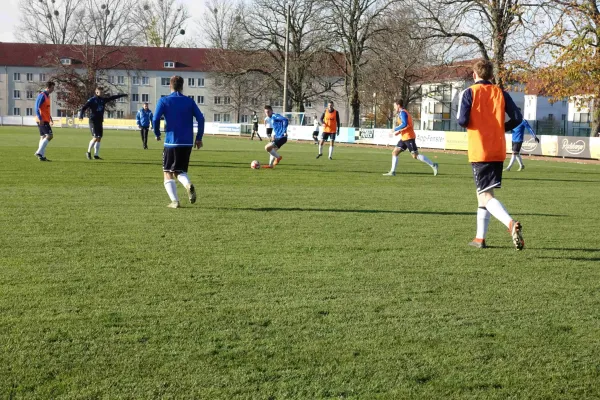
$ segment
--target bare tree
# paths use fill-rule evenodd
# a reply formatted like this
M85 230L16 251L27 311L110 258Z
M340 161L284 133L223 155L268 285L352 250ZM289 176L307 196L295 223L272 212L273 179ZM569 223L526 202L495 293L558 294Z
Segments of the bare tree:
M341 49L345 55L345 62L342 66L346 80L346 89L351 110L350 119L350 124L355 127L359 127L360 119L360 88L363 75L363 69L368 62L367 54L373 38L380 33L385 31L386 27L378 23L392 5L397 3L401 0L323 0L320 2L328 8L330 15L323 21L328 21L331 34L335 39L334 49Z
M190 19L190 14L186 6L174 0L149 0L136 5L132 12L133 18L133 22L136 26L138 31L143 39L143 45L157 47L171 47L175 45L177 39L185 34L185 24Z
M244 41L242 22L242 5L240 1L220 0L208 0L206 7L207 11L201 20L196 22L198 26L204 35L202 41L204 45L211 48L226 49L243 49Z
M81 32L79 25L83 9L84 0L60 0L57 2L54 0L41 0L37 1L25 0L19 0L19 8L22 13L20 19L20 23L18 27L18 37L37 43L68 44L74 43L78 38Z
M85 0L85 16L81 22L80 25L82 31L81 38L78 42L92 45L111 46L123 46L130 45L135 34L132 24L131 14L131 10L133 6L133 0Z

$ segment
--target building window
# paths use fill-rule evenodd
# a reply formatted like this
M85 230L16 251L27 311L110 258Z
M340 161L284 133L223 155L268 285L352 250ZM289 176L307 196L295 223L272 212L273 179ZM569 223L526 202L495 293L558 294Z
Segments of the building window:
M214 104L221 104L221 97L219 96L215 96L214 99Z
M242 115L241 118L241 123L249 123L249 116L247 115Z
M193 100L195 99L195 96L193 95L188 95L187 97Z
M32 116L33 114L33 108L26 108L26 115L28 116Z
M34 92L32 91L27 91L26 94L26 98L29 99L33 99L34 97Z
M141 99L142 97L142 102L146 103L149 102L149 94L142 94Z
M323 105L324 108L327 108L329 100L328 102L328 100L324 100Z
M169 86L170 84L170 78L163 78L165 77L161 78L161 85L164 86Z
M553 120L554 119L554 115L552 114L548 114L548 118L549 120Z
M46 74L42 73L40 73L39 76L39 81L42 82L46 82Z
M131 100L133 102L139 102L139 94L135 93L133 95L132 93Z
M164 64L164 68L175 68L175 63L171 61L165 61Z
M253 98L251 101L251 105L254 106L258 106L258 100L257 98Z
M196 81L195 78L188 78L188 86L190 87L194 87L196 86L195 81Z
M304 105L306 109L307 108L312 108L312 102L310 100L306 100Z
M567 101L565 100L562 101L562 106L565 107L567 107Z
M16 107L14 108L13 109L13 115L18 116L20 116L21 115L20 108Z
M110 84L114 84L115 78L114 80L114 76L110 75L108 77L108 81Z
M223 99L223 104L231 104L231 97L227 96L226 95Z
M16 81L21 81L21 78L20 73L14 73L13 76L13 80Z
M200 104L204 104L204 96L197 96L197 103Z
M72 60L69 58L61 58L60 61L61 64L64 65L70 65L72 64Z
M58 109L57 112L57 116L60 117L65 117L69 116L67 114L67 110L63 109Z
M567 120L566 119L566 114L562 114L561 119L563 121Z
M118 76L118 80L117 81L119 85L124 85L125 81L125 77L123 76Z
M107 118L109 118L109 119L114 117L114 112L112 111L107 111Z
M142 78L142 85L149 85L149 77L145 76L143 77Z
M221 114L214 114L213 119L214 122L220 122L221 120Z
M26 74L27 82L33 82L34 80L34 74L32 73L28 73Z
M205 78L198 78L198 87L203 87L205 86L204 79Z
M116 111L116 117L119 118L124 118L124 111L120 110L118 111Z
M223 122L229 123L230 121L231 123L231 117L229 113L225 113L224 115L223 113Z
M587 113L575 113L573 122L582 123L589 123L589 114Z
M21 99L21 95L19 90L14 90L13 93L13 98L16 99Z
M140 78L136 76L133 76L132 79L132 85L139 85L140 83Z
M118 103L124 103L126 102L125 97L121 97L116 100Z

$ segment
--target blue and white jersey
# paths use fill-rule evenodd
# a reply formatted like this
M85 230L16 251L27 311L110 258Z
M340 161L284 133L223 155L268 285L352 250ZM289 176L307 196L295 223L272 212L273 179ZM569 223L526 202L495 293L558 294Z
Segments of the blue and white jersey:
M270 118L270 124L273 128L274 138L278 139L287 135L287 131L289 120L285 117L279 114L273 113Z
M205 127L205 120L203 115L195 101L179 92L174 92L167 96L162 98L158 101L152 123L155 135L160 138L160 121L164 114L165 124L164 128L165 134L164 147L193 147L196 141L202 140ZM198 132L194 141L193 123L194 117L198 124Z
M512 142L523 142L524 140L525 129L529 130L527 131L533 136L534 140L536 137L535 133L532 128L524 118L522 122L522 123L512 130Z
M152 121L153 117L152 111L150 109L146 110L143 108L138 111L138 112L136 116L136 120L138 125L142 127L147 128L149 127Z

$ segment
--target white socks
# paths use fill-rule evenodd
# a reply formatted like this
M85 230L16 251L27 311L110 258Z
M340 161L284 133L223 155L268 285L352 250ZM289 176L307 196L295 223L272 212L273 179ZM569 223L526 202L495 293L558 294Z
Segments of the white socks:
M508 171L511 168L514 163L516 159L516 155L514 154L512 154L510 161L507 167L506 168Z
M92 149L92 146L93 148L95 143L97 143L92 139L89 144L88 149L88 151L86 152L90 153Z
M172 179L164 181L164 185L167 192L171 201L179 201L177 194L176 181Z
M332 144L329 148L329 158L331 158L333 153L334 146Z
M269 161L269 165L273 165L275 158L273 155L270 155Z
M519 162L519 167L522 168L523 166L523 164L522 159L520 154L517 154L516 156L518 164Z
M398 162L398 156L393 155L392 158L392 166L390 171L395 173Z
M431 167L433 167L433 162L425 156L420 154L417 157L418 160L425 163Z
M179 182L186 188L188 188L191 184L190 180L186 173L180 173L177 178L178 178Z
M36 153L42 155L40 156L45 156L45 150L49 142L49 140L45 138L40 140L39 147Z
M508 228L509 228L512 221L511 217L505 209L503 205L496 199L492 197L487 203L485 207L489 213L501 222Z
M321 155L322 155L322 150L323 146L320 142L319 144L318 149L318 154Z
M490 212L484 207L479 207L477 211L477 226L476 239L480 239L484 240L486 237L489 224L490 220Z
M102 143L98 142L95 142L94 148L95 150L95 156L99 156L99 152L100 144Z
M272 166L275 159L280 157L278 153L277 153L275 149L273 149L269 152L271 155L271 156L269 164Z

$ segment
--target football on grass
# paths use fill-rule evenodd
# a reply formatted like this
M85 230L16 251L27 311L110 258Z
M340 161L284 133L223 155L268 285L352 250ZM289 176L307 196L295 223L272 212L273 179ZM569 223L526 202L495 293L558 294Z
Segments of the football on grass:
M259 161L257 160L253 160L251 163L251 168L254 169L260 169L261 166Z

